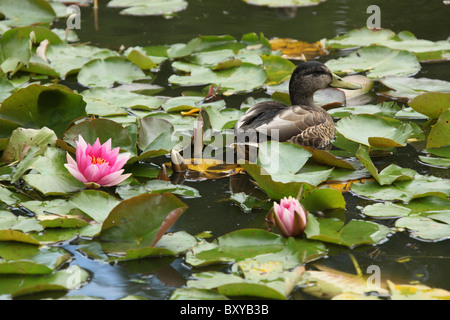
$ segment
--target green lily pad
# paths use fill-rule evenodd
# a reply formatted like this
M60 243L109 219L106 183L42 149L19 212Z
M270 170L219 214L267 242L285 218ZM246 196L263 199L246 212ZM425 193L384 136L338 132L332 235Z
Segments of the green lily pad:
M137 157L130 158L130 162L134 162L142 159L159 156L169 153L178 142L173 134L174 129L171 123L165 120L151 117L139 119L140 124L139 127L137 144L142 153Z
M391 164L379 172L373 163L370 157L367 149L363 146L361 146L356 154L358 158L364 165L380 185L387 185L391 184L395 181L408 180L412 180L416 173L413 169L403 168L395 164Z
M29 173L23 176L23 178L29 185L38 190L45 195L65 195L69 193L75 192L85 188L84 184L73 177L64 166L66 162L66 154L62 149L54 148L48 148L46 152L41 156L38 157L31 166L33 170Z
M446 41L433 41L421 39L417 39L411 32L406 31L402 31L397 34L388 29L371 29L365 26L364 28L356 29L350 31L343 35L330 39L325 39L321 41L326 47L339 49L363 46L374 45L376 44L399 50L406 50L412 52L418 57L420 61L428 61L447 60L448 58L445 54L450 52L450 44Z
M336 130L346 138L350 140L367 146L386 147L394 147L405 146L406 142L413 130L411 126L407 123L395 122L379 116L366 114L360 114L343 118L336 123Z
M450 109L445 110L439 117L436 123L432 128L427 138L427 143L426 148L441 148L450 145Z
M420 216L415 216L403 217L397 220L395 224L396 228L404 228L408 230L414 238L418 238L422 240L440 241L445 240L450 238L450 224L440 221L440 219L435 220L433 214L431 214L426 217Z
M71 122L79 118L86 116L85 109L85 103L80 95L73 92L65 86L57 85L44 86L36 84L32 84L17 91L3 102L0 108L0 119L4 119L16 123L17 127L40 129L45 126L53 130L60 138Z
M176 288L172 293L169 299L172 300L229 300L226 296L220 294L213 290L202 289L192 288Z
M9 30L3 34L0 40L0 71L5 74L13 75L25 65L28 63L31 57L31 50L32 42L29 34L23 34L17 29Z
M143 194L123 201L113 209L103 223L101 232L98 238L103 242L108 242L114 244L108 249L119 253L127 250L150 246L154 246L169 228L188 207L174 195L167 193L165 194Z
M188 3L184 0L150 0L152 1L142 0L135 1L131 0L112 0L106 5L109 7L127 7L119 13L125 15L142 16L167 15L171 15L175 13L187 9Z
M400 200L406 203L414 199L428 196L447 197L450 195L450 181L432 176L425 176L416 173L414 179L409 181L401 181L395 182L391 185L381 186L378 182L368 181L361 183L353 183L351 186L351 191L357 195L369 198L369 199L384 200Z
M342 57L334 60L330 60L325 63L330 70L336 73L340 74L344 73L367 72L367 77L375 79L390 76L408 76L413 75L420 71L421 67L417 57L413 54L407 51L394 50L381 46L370 46L358 50L345 57Z
M362 209L362 213L370 217L387 218L395 218L416 215L426 216L429 214L442 212L448 210L450 204L450 200L438 197L425 197L412 200L409 204L400 203L394 203L390 202L378 203L366 206Z
M261 86L265 83L267 76L266 71L260 66L248 63L242 63L239 67L235 67L217 71L212 71L211 69L203 67L197 67L192 69L190 75L186 76L173 75L169 77L169 82L173 84L184 86L203 85L214 84L215 86L219 86L225 91L224 94L229 95L236 92L242 92L251 91Z
M86 111L88 114L92 114L100 116L104 116L120 114L127 114L128 110L150 110L159 108L162 104L162 100L158 98L150 96L135 93L124 90L113 90L105 88L94 88L83 91L82 95L86 104Z
M37 277L33 275L12 276L2 277L2 281L0 285L0 294L5 295L9 295L12 297L16 297L24 295L50 291L64 290L65 291L78 288L89 278L89 272L75 265L62 270L59 270L51 274Z
M446 110L450 108L450 93L432 92L428 92L417 96L408 102L412 109L420 113L425 115L431 119L438 119L441 114Z
M79 83L87 87L102 87L111 88L115 82L129 84L136 80L147 78L144 72L137 66L131 62L121 57L108 57L110 58L92 60L84 65L79 72L77 78Z
M327 111L332 117L342 118L353 115L364 114L372 114L377 115L383 117L394 117L397 112L400 111L400 108L391 104L393 103L383 103L375 105L369 104L354 106L341 107L332 109Z
M326 0L242 0L245 2L252 5L263 6L267 6L271 8L297 7L310 6L312 6L317 5Z
M0 262L0 274L50 274L62 264L70 259L70 255L64 249L53 247L39 248L36 246L22 243L2 242L0 245L0 255L4 258Z
M145 184L141 185L123 185L116 188L116 193L123 199L127 199L146 193L163 193L168 192L179 195L190 197L200 197L199 191L192 187L184 185L175 185L167 181L159 180L148 180Z
M390 98L407 101L416 97L417 96L427 92L450 92L450 82L442 80L423 78L399 77L393 76L389 76L378 80L383 84L392 90L383 90L378 92L378 94L390 97Z
M111 50L99 48L87 45L79 45L75 46L67 44L50 44L46 51L46 57L49 61L48 65L63 79L72 74L76 73L88 62L95 59L102 59L119 55Z
M84 190L71 197L69 201L72 205L80 210L86 214L94 220L99 223L103 223L106 218L114 207L118 205L121 202L113 196L105 192L97 190Z
M263 63L264 67L268 75L268 84L277 84L290 79L292 73L296 67L292 62L286 59L276 55L263 55L261 56Z
M420 161L428 164L432 166L445 167L450 167L450 159L448 158L440 158L424 156L419 156Z
M2 21L1 24L11 27L27 26L33 24L44 24L49 25L56 16L55 12L49 3L44 0L25 0L21 2L20 6L18 6L16 1L12 0L5 0L0 3L0 11L7 19Z
M421 284L417 285L407 284L408 285L396 284L388 280L387 281L391 295L391 299L394 300L448 300L450 296L450 292L446 290L436 288L432 288Z
M308 239L324 241L353 248L360 245L374 245L386 239L393 231L392 229L380 224L368 221L358 220L351 220L346 224L341 220L334 218L326 218L318 219L310 215L311 219L309 219L305 232Z

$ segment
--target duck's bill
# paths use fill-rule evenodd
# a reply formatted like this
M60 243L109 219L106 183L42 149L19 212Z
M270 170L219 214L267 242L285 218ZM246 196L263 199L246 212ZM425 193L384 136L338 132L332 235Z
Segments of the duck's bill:
M333 79L330 85L332 87L340 88L345 89L354 90L363 88L361 86L361 85L354 83L345 81L340 77L333 73L332 72Z

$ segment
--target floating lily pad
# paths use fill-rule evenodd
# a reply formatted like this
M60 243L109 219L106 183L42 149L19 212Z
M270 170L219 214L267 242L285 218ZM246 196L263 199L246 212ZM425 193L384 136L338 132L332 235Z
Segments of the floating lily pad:
M46 195L65 195L72 192L78 191L85 188L83 183L74 178L63 165L67 162L65 153L62 149L54 148L48 148L46 152L35 161L30 167L34 170L23 176L23 179L31 186Z
M150 96L135 93L124 90L112 90L105 88L93 88L82 92L83 99L87 103L86 108L87 113L101 116L105 116L119 114L127 114L128 109L135 110L150 110L159 108L162 102L162 100L158 98Z
M372 199L383 200L400 200L407 203L413 199L429 196L448 197L450 194L450 183L448 180L439 178L432 176L424 176L416 173L414 179L409 181L402 181L396 182L391 185L382 186L377 182L367 181L363 183L353 183L350 190L357 195Z
M8 74L11 76L13 75L25 65L28 63L31 57L31 50L32 42L29 34L23 34L17 29L9 30L3 34L0 40L0 69L1 73Z
M361 146L356 154L358 158L364 165L380 185L387 185L391 184L395 181L408 180L412 180L416 173L413 169L403 168L395 164L391 164L379 172L373 163L369 155L368 151L365 147Z
M367 72L367 77L375 79L390 76L406 76L413 75L420 71L421 67L417 57L413 54L407 51L394 50L381 46L370 46L358 50L345 57L342 57L334 60L330 60L325 63L330 70L338 74L346 73Z
M364 114L360 114L343 118L336 123L336 130L349 140L368 146L383 147L394 147L405 146L406 142L413 130L411 126L407 123L403 123L389 120L375 115Z
M430 214L426 217L420 216L415 216L403 217L397 220L395 224L396 228L403 228L408 229L412 236L423 240L440 241L445 240L450 238L450 224L440 221L440 219L434 219L434 214Z
M136 1L130 0L112 0L106 5L109 7L127 7L119 13L125 15L144 16L163 15L171 15L175 13L183 10L187 8L188 4L185 0L140 0Z
M324 241L353 248L360 245L374 245L386 239L393 231L392 229L380 224L368 221L358 220L352 220L345 224L344 221L334 218L326 218L318 219L311 215L305 231L308 239Z
M127 199L146 193L162 193L169 192L171 193L189 197L200 197L199 191L194 188L189 186L183 185L175 185L167 181L159 180L151 180L142 185L125 185L117 187L116 192L123 199Z
M450 44L446 41L438 41L434 42L428 40L418 39L411 32L403 31L396 34L392 31L388 29L372 29L365 27L366 28L355 29L350 31L343 35L330 39L321 40L327 48L346 48L373 45L380 45L399 50L406 50L412 52L418 57L420 61L427 61L446 60L449 58L444 54L450 51Z
M49 66L56 71L59 76L64 79L69 75L77 72L88 62L94 59L102 59L119 55L117 53L111 50L99 48L87 45L80 45L74 46L67 44L53 44L48 46L46 53L46 57L49 62Z
M39 248L36 246L26 244L7 242L2 242L0 245L0 254L3 258L0 264L0 274L50 274L62 264L70 259L70 255L64 249L55 247Z
M438 119L441 114L446 110L450 108L450 93L432 92L427 92L415 97L410 101L408 103L414 110L420 113L425 115L431 119Z
M110 58L92 60L84 65L79 72L77 78L79 83L87 87L102 87L111 88L115 82L129 84L136 80L147 78L144 72L137 66L131 62L120 57L108 57Z
M51 291L56 291L61 290L65 291L78 288L89 278L89 272L75 265L65 269L59 270L49 275L38 276L30 275L24 275L19 277L15 276L2 277L2 281L0 285L0 294L4 295L7 294L13 297L30 294Z
M16 1L12 0L5 0L0 3L0 12L8 18L8 19L1 21L1 25L5 25L9 27L15 27L26 26L34 24L42 24L49 25L56 16L55 12L49 3L44 0L25 0L21 2L20 6L18 6Z
M445 110L439 117L436 123L432 128L427 138L427 143L426 148L441 148L450 145L450 109Z
M99 239L103 242L114 244L108 250L115 252L120 253L130 249L136 249L149 246L154 246L169 228L188 207L174 195L168 193L166 194L143 194L123 201L113 209L103 223Z
M384 85L393 90L383 90L378 92L378 94L390 97L395 99L407 101L416 97L417 96L427 92L450 92L450 82L442 80L423 78L400 77L390 76L378 80Z
M236 92L240 92L251 91L256 88L260 87L266 82L267 75L264 69L260 66L248 63L243 63L238 67L236 67L218 71L212 71L211 69L203 67L192 68L190 76L185 76L173 75L168 78L170 83L184 86L203 85L213 84L216 86L220 86L225 92L225 94L230 94Z
M60 138L71 122L86 115L85 110L85 103L80 95L73 92L65 86L57 85L44 86L36 84L32 84L17 91L3 102L0 108L0 119L5 119L16 124L17 127L40 129L45 126L53 130Z
M326 0L242 0L245 2L252 5L265 6L272 7L270 8L291 7L295 7L312 6L317 5Z
M440 158L423 156L419 156L420 161L428 164L432 166L445 167L450 167L450 159L448 158Z
M114 207L121 202L114 197L105 192L97 190L83 190L72 197L69 201L73 206L79 209L97 222L102 224L106 218Z

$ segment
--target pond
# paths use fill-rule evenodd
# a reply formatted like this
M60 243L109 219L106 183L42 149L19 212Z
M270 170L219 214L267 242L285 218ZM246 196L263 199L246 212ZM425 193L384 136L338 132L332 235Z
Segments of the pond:
M381 28L391 30L395 35L407 30L418 39L434 41L445 48L437 53L443 56L431 62L404 63L406 59L416 59L413 50L418 44L410 38L403 41L412 41L404 46L409 58L398 59L391 51L376 58L386 64L384 68L374 59L366 69L353 69L354 73L364 74L370 78L369 71L376 74L372 79L376 81L363 105L378 106L385 100L377 115L359 115L353 109L352 122L344 128L344 115L333 114L343 140L356 145L351 158L346 148L342 158L365 164L357 169L365 169L362 175L356 174L354 179L371 178L369 183L377 184L373 189L364 190L356 188L346 192L330 193L330 198L342 199L344 205L331 201L323 206L311 204L311 209L320 207L309 222L310 224L329 219L329 225L318 227L317 234L310 230L307 238L290 242L278 235L276 238L256 230L267 230L266 215L274 201L281 197L274 196L281 191L273 180L268 183L250 167L245 167L248 172L219 178L213 174L225 174L225 171L212 173L209 178L197 179L188 177L180 182L186 189L165 185L155 192L164 190L178 194L177 197L188 207L170 228L170 235L180 235L180 242L186 241L187 248L174 255L149 254L140 259L122 259L124 256L111 249L103 248L101 242L92 237L99 229L82 229L88 231L79 234L69 224L82 222L64 221L67 201L84 189L70 184L56 185L57 188L73 187L74 190L45 193L46 187L31 179L34 173L44 184L49 180L44 177L56 175L37 159L41 157L55 167L64 168L58 153L50 155L51 148L40 155L36 148L33 160L24 156L11 165L4 158L0 161L0 230L22 230L24 234L42 243L39 252L42 256L33 258L37 265L50 267L51 271L42 271L45 277L50 277L58 271L80 267L86 274L79 275L80 269L75 269L74 274L84 279L73 279L71 272L61 276L61 280L49 280L47 289L33 285L21 291L17 282L34 273L17 271L27 265L13 265L12 261L21 260L10 252L15 250L6 233L0 233L0 297L5 299L90 298L114 300L123 298L166 300L193 296L198 298L214 297L215 298L329 299L330 286L342 284L332 276L332 270L354 275L359 267L364 277L372 276L374 268L380 272L383 284L387 279L396 284L425 285L431 288L450 290L450 277L447 271L450 266L448 239L450 237L448 197L450 194L449 174L448 175L449 139L434 148L437 153L431 155L440 159L437 165L423 162L420 157L431 154L424 151L431 128L437 121L445 122L444 115L449 113L443 106L437 116L428 117L413 110L394 117L413 97L409 96L406 99L390 91L384 95L375 94L387 89L389 83L377 81L377 72L394 76L443 80L440 88L437 84L418 84L418 89L409 89L403 82L399 86L416 96L427 91L445 92L447 101L450 90L450 47L448 46L450 6L445 1L378 1L375 4L380 8ZM192 51L206 53L198 48L207 47L216 40L227 51L237 42L245 42L245 47L253 45L264 51L264 40L277 38L295 39L311 44L321 40L331 46L334 39L338 49L329 49L329 55L318 55L313 58L332 67L331 60L349 57L358 45L339 47L343 43L337 36L365 27L371 14L366 9L375 2L366 0L326 0L314 6L277 8L251 4L243 0L186 0L188 6L170 16L126 15L120 13L123 9L108 5L109 1L100 1L96 12L92 3L80 1L81 28L75 30L78 43L109 50L106 52L91 51L87 55L104 58L112 64L94 67L89 58L85 61L91 68L75 71L62 59L58 77L37 63L27 69L24 66L2 77L12 85L0 82L0 99L5 101L0 109L0 156L12 132L7 121L16 121L22 127L37 129L47 126L56 131L55 149L74 152L74 140L80 134L91 137L97 132L102 138L111 132L114 146L119 146L139 160L124 167L137 179L118 187L102 188L103 192L96 207L94 194L84 194L70 203L71 214L91 205L85 212L106 210L99 206L111 206L110 211L119 201L137 196L157 186L145 190L138 187L155 179L163 164L170 165L170 155L164 152L158 154L158 148L150 150L151 142L133 154L133 142L139 144L141 131L129 124L136 119L123 112L121 104L129 106L126 109L139 118L151 113L166 113L169 107L162 103L182 95L194 97L192 101L183 101L181 109L170 109L171 115L193 110L203 100L209 86L195 81ZM288 253L281 259L286 267L266 266L269 272L278 272L276 277L297 278L293 266L304 265L307 270L331 271L330 279L324 279L319 293L302 289L311 285L308 280L292 287L287 296L279 295L278 282L272 285L273 278L255 278L264 289L256 289L249 285L243 289L233 287L225 280L214 287L209 278L219 275L244 274L253 280L255 267L234 263L244 261L236 256L242 254L250 259L256 256L247 252L253 243L255 252L280 255L281 249ZM112 87L116 77L133 76L136 70L123 69L116 73L101 74L103 71L122 66L115 53L122 54L128 47L153 47L146 52L157 64L146 70L144 81L134 81L146 85L139 93L151 92L152 97L160 97L164 102L149 101L129 103L134 97L114 95L112 91L95 91L96 83L99 87ZM227 121L235 121L240 114L229 109L239 110L256 99L269 98L272 92L283 92L282 80L267 91L253 79L228 85L230 93L222 95L217 104L224 102L219 109L206 107L206 114L213 125L223 125L219 130L226 128ZM381 143L380 149L358 141L359 133L348 129L365 120L362 126L384 120L383 126L395 129L389 137L395 142L393 149ZM71 123L76 118L83 118L83 111L77 114L80 103L76 96L56 87L57 94L44 88L27 86L24 83L57 83L83 94L88 102L89 114L124 126L118 129L112 123L98 122L103 129ZM10 98L14 94L26 89L29 90L24 96L24 105L33 98L41 115L46 112L39 108L46 95L56 94L62 102L54 114L17 120L23 116L16 115L12 109L22 105L22 98ZM368 175L365 168L377 167L381 177L381 170L389 165L415 170L409 179L404 171L398 174L396 184L385 183L393 188L377 198L380 185L373 181L373 170ZM7 227L13 224L7 214L13 213L16 217L35 219L40 213L56 212L49 221L57 216L69 225L58 229L49 223L42 231L31 225L27 227ZM436 215L436 219L420 220L424 228L439 228L439 234L421 230L419 225L415 231L410 221L403 228L398 221L420 211ZM351 221L363 221L377 224L371 234L358 233L358 227L345 239L341 237L341 229ZM185 45L171 48L173 57L164 57L159 50L163 45L186 44L200 36L230 36L234 38L210 37L191 51ZM55 61L71 52L46 49L51 67L56 69ZM177 289L196 287L192 283L193 274L201 274L198 280L204 282L205 291L177 291ZM298 166L306 173L325 171L320 165ZM116 222L105 216L80 228ZM15 236L14 241L25 247L37 247L33 241ZM293 258L292 246L312 246L301 250L304 257ZM51 26L65 29L67 17L61 17ZM153 122L142 125L149 135L155 135ZM397 136L405 122L409 129L407 138ZM249 73L258 75L259 70L245 62L236 69L246 65ZM223 248L203 247L200 244L212 244L218 238ZM95 104L99 100L117 109L110 114L102 104ZM403 202L393 193L402 192L411 198ZM448 125L442 124L442 139L448 139ZM340 69L336 64L336 71L355 68L351 61ZM2 263L10 262L12 274L1 268ZM304 157L304 150L292 149L292 154ZM115 238L102 228L103 239ZM177 125L190 127L194 124L178 120ZM14 182L15 173L20 169L24 175ZM359 50L354 60L369 54ZM22 169L19 164L27 161L33 161L29 166ZM166 238L162 238L170 249L175 245ZM253 59L246 51L240 59ZM394 210L392 217L379 211ZM406 69L405 73L394 74L392 70ZM75 107L67 114L64 104ZM130 211L141 208L130 202ZM234 195L248 196L249 203ZM359 228L372 228L375 225L361 224ZM299 59L289 59L295 66L301 62ZM372 207L381 204L394 205L395 207ZM344 284L341 292L353 291ZM56 249L53 256L42 251ZM60 201L46 207L45 201ZM50 120L60 111L64 116ZM198 56L195 58L215 60L212 57ZM204 94L200 100L194 99L198 93ZM139 155L149 152L152 156L147 158ZM294 161L283 158L290 167ZM217 297L217 286L224 286ZM139 228L138 223L129 222L132 227ZM19 248L25 257L28 249ZM260 290L266 295L250 294ZM374 295L359 296L357 298L377 297ZM40 1L27 0L27 3L40 3ZM117 213L122 218L126 209ZM356 41L364 41L364 33ZM335 161L324 169L334 167ZM401 300L407 296L397 293ZM121 142L114 145L114 137ZM45 235L51 227L52 235ZM125 144L125 135L131 136ZM367 150L380 152L379 156ZM398 211L409 210L406 215ZM417 298L430 298L425 294ZM417 184L406 185L410 180ZM0 27L4 32L10 27ZM243 231L236 236L233 231ZM143 104L155 104L147 108ZM259 188L251 180L257 180ZM352 285L360 285L356 279ZM157 141L164 147L166 142ZM226 106L227 113L220 110ZM14 85L14 90L5 90ZM65 128L70 124L72 127L66 131ZM175 183L175 174L170 178ZM166 200L175 205L175 200ZM61 76L62 69L67 77ZM341 174L348 174L341 168ZM188 50L184 56L180 52ZM283 80L289 79L285 73ZM328 193L318 197L328 197ZM11 197L20 201L11 201Z

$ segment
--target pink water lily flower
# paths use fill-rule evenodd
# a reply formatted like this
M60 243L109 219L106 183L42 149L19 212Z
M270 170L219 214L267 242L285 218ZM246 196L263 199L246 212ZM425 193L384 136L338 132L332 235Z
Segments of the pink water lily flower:
M86 142L80 135L76 145L76 162L67 152L67 164L64 165L74 177L85 184L89 188L98 188L101 186L107 187L116 185L128 178L132 174L122 174L124 170L122 168L126 163L130 157L130 153L125 153L119 154L120 147L111 150L111 138L102 145L98 137L92 146Z
M293 236L294 237L302 234L305 230L308 219L308 213L301 203L296 199L289 196L289 198L284 197L279 204L275 202L273 207L270 211L267 217L269 221L273 224L275 224L282 234L287 237Z

